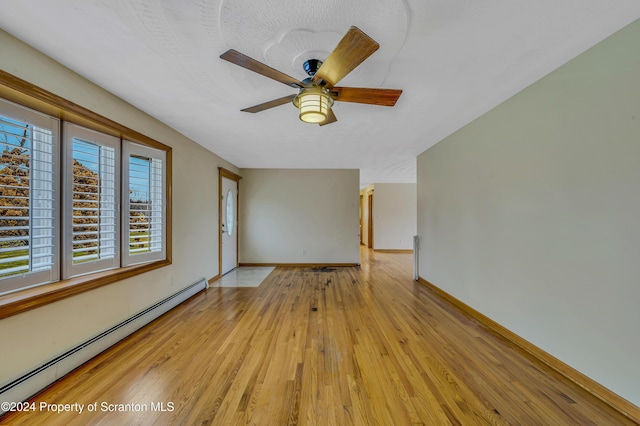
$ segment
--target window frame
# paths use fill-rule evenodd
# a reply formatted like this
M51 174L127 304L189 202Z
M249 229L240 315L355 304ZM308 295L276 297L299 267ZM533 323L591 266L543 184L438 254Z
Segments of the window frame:
M63 255L61 256L62 264L62 278L66 279L110 269L118 268L120 264L120 206L121 194L120 187L121 165L121 142L119 138L99 132L68 122L63 122L64 145L62 159L64 163L62 184L62 209L63 217L62 230L64 238L61 246ZM72 256L64 255L73 251L73 195L74 187L73 174L74 170L73 143L74 138L80 140L104 147L112 148L115 152L114 180L115 192L115 229L114 233L116 240L114 246L114 257L74 264Z
M172 184L172 151L171 147L97 113L81 106L0 69L0 98L53 117L63 122L69 122L147 146L163 150L166 156L165 172L166 186L165 198L166 208L165 255L163 259L141 264L126 266L67 279L63 279L47 284L21 290L0 296L0 319L21 313L33 309L97 288L172 264L172 233L171 222L172 206L171 202ZM60 230L60 225L54 229ZM56 176L60 176L59 169Z
M123 197L121 222L122 226L122 244L121 257L123 266L128 266L160 259L165 256L166 248L166 159L165 152L157 149L142 145L126 140L123 141L122 166L124 172L122 178ZM124 196L130 189L130 162L131 156L137 156L160 160L163 170L161 183L163 196L161 202L162 225L161 226L161 249L157 251L151 251L144 253L131 254L129 242L131 237L129 226L124 226L130 222L130 199L124 200Z
M52 264L50 270L28 272L4 279L0 286L0 292L15 292L43 285L50 282L55 282L59 280L60 240L59 226L56 226L60 215L60 209L54 202L60 198L59 171L59 153L61 126L60 120L2 98L0 98L2 105L3 111L2 115L42 128L46 128L52 132L51 148L52 152L51 166L52 182L52 199L53 204L51 220L53 224L51 236L54 247L51 254ZM30 169L29 182L30 180L29 193L35 192L32 184L35 179L32 175L34 159L29 156ZM30 200L29 210L35 209L31 200ZM29 214L29 222L33 223L33 217ZM29 150L33 153L33 146ZM30 240L34 237L30 235ZM29 256L33 255L29 251Z

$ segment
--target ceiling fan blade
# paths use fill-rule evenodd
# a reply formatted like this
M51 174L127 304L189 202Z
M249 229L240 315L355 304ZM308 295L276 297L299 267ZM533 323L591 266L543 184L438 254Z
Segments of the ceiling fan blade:
M402 90L396 89L364 88L340 87L334 87L329 91L334 100L345 102L351 102L384 106L394 106L396 102L402 93Z
M317 71L313 78L313 82L318 83L322 80L326 82L326 87L332 87L379 48L379 44L355 26L352 26L333 51Z
M260 104L250 107L240 110L246 112L255 113L259 112L291 102L296 96L295 94L284 97L276 99Z
M241 53L233 49L231 49L221 55L220 58L269 78L273 79L289 86L297 88L306 87L303 83L294 78L287 75L256 60Z
M323 122L319 123L320 126L323 126L338 121L332 109L329 109L327 119Z

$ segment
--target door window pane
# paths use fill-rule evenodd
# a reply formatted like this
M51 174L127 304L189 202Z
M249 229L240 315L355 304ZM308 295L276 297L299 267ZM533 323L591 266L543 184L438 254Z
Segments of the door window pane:
M234 221L235 215L234 198L233 193L230 189L227 194L226 201L226 215L227 231L229 236L232 236L234 231Z

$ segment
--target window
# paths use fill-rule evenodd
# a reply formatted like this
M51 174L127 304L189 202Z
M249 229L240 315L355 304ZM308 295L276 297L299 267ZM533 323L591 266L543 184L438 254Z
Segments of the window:
M165 224L166 218L164 197L166 184L165 179L165 152L160 150L125 141L123 146L124 152L124 162L123 166L128 172L124 174L123 187L127 189L129 198L123 209L124 223L128 224L123 228L123 265L130 265L157 259L165 258Z
M64 228L66 257L64 262L63 277L68 278L93 272L119 267L119 222L118 218L119 184L119 167L120 139L65 122L64 128L65 142L65 174L64 187L65 201Z
M0 293L58 280L57 242L57 207L54 202L57 198L57 175L56 171L59 124L58 120L10 103L0 99Z
M227 193L226 204L226 217L227 231L229 236L233 236L235 221L234 202L234 198L233 193L230 189Z
M0 99L0 295L36 286L114 269L114 277L120 268L163 260L167 262L167 207L166 192L167 154L164 150L128 141L66 122L61 126L64 139L60 139L60 120ZM99 275L94 278L102 283L113 282Z

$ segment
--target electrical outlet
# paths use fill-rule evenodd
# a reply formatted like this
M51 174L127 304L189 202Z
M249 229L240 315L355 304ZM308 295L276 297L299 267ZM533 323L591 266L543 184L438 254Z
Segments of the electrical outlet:
M302 249L302 255L306 255L307 254L307 250L306 249Z

